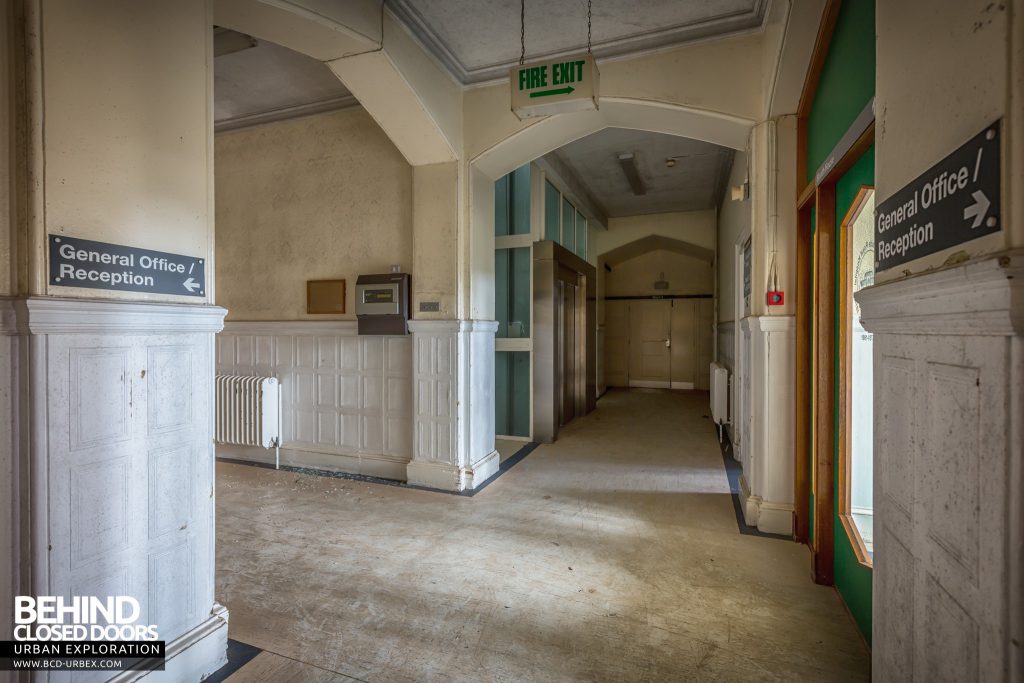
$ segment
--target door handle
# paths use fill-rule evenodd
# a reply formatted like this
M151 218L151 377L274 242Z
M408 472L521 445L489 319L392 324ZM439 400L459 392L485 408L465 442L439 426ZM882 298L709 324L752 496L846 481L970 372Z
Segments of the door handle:
M665 346L666 348L670 348L671 346L671 338L663 340L665 341Z

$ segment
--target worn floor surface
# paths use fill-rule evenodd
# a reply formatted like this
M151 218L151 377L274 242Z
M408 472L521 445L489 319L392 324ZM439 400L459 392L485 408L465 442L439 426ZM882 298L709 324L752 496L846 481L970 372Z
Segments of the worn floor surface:
M787 541L738 534L722 460L706 410L707 394L634 390L609 392L594 413L569 425L556 444L542 446L473 498L223 463L217 465L217 596L230 610L230 637L266 650L232 676L229 681L502 681L867 680L869 656L834 590L811 583L807 549Z

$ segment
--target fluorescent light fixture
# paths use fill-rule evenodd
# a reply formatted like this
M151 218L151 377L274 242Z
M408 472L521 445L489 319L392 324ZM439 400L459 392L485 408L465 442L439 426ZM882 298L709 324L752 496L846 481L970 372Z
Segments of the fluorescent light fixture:
M641 196L646 194L646 188L639 174L634 153L623 152L617 155L621 167L630 185L634 195Z

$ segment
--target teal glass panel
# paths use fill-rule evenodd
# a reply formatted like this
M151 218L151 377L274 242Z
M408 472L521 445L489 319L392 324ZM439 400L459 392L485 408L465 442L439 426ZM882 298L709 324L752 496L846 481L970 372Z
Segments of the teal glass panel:
M505 176L495 182L495 236L508 235L510 226L510 207L509 198L510 176Z
M575 238L574 221L576 212L574 206L568 201L563 198L562 203L562 211L563 217L562 234L560 244L568 249L573 250L575 247Z
M530 352L515 352L497 351L495 361L495 431L497 435L528 437L530 422Z
M559 191L547 180L545 186L544 209L545 222L544 235L544 239L558 242L560 237L560 227L561 211L560 207L561 197Z
M522 338L530 336L531 293L530 247L511 249L499 249L495 251L495 315L499 324L497 338Z
M575 253L582 258L586 260L587 249L588 227L587 221L577 210L575 218L576 234Z
M531 212L530 187L530 165L528 164L516 169L511 175L511 184L510 193L511 211L510 230L509 234L521 235L530 233L530 216Z

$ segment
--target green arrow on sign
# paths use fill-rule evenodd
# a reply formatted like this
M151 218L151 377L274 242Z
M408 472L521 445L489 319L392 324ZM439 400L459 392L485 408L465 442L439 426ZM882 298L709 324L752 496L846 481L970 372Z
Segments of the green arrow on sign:
M575 89L569 85L568 87L541 91L532 92L528 95L531 98L543 97L547 96L572 93Z

